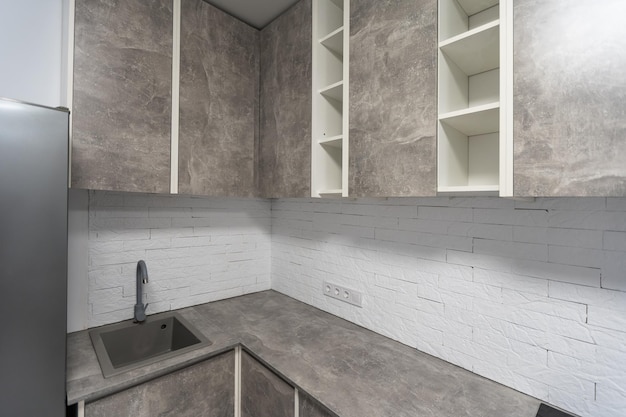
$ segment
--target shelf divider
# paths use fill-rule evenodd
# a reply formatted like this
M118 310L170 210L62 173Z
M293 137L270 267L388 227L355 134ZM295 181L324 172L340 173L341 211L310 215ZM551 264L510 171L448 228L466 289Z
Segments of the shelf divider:
M440 121L452 127L467 136L473 136L495 132L499 131L499 111L500 109L499 102L488 104L441 114L439 118Z
M454 62L465 74L469 76L497 68L500 66L499 53L499 20L495 20L472 30L463 33L439 43L440 50Z
M343 135L337 135L332 137L324 138L320 139L318 142L320 145L338 148L342 148L343 144Z
M343 80L330 85L323 88L318 91L321 94L325 96L340 102L344 101L343 100L343 85L344 83Z
M341 56L343 56L343 26L342 26L321 39L318 41L323 45L330 50L336 53Z

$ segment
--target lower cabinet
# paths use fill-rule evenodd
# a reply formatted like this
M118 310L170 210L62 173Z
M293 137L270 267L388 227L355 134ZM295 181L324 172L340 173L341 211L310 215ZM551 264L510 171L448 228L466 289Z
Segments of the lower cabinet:
M118 417L122 416L145 417L230 417L234 416L234 384L235 354L233 350L190 367L183 369L102 399L85 405L85 417Z
M244 351L242 352L241 369L241 417L294 417L295 399L294 388L287 383Z
M124 416L141 417L235 417L235 354L233 350L180 370L85 405L84 417L120 417ZM292 386L243 350L241 351L240 383L240 417L295 417L297 412L299 417L338 417L302 391L298 391L298 405L296 410L295 399L296 391Z

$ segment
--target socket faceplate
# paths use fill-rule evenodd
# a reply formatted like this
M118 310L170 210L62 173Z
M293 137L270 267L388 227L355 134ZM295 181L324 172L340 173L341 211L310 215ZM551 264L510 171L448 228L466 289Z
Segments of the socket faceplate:
M362 308L362 293L339 285L324 281L323 286L323 291L324 295L325 295Z

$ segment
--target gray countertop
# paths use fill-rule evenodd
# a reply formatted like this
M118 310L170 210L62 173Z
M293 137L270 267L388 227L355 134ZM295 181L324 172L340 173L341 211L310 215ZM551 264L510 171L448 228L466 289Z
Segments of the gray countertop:
M458 417L462 416L535 417L540 402L535 399L329 314L271 290L179 310L181 314L212 341L212 345L107 379L103 377L87 331L68 334L67 390L68 404L93 400L165 374L230 349L241 344L277 373L342 417L389 416L417 416Z

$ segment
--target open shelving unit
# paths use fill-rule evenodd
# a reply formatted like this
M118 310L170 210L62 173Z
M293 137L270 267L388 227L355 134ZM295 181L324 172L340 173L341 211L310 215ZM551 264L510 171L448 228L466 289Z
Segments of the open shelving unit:
M511 88L509 43L511 15L511 0L439 0L438 105L438 192L443 193L497 193L503 196L512 195L512 137L509 124L512 113L509 105Z
M312 43L312 131L311 192L313 197L344 197L348 195L348 94L349 76L348 67L349 45L349 0L313 0Z

